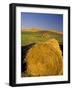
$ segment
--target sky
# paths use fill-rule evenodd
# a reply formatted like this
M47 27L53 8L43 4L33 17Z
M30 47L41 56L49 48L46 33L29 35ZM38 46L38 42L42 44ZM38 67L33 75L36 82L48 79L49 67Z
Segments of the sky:
M51 14L37 13L29 13L21 12L21 25L22 29L24 29L31 28L29 29L34 28L40 28L44 30L56 30L62 32L63 30L63 15L61 14Z

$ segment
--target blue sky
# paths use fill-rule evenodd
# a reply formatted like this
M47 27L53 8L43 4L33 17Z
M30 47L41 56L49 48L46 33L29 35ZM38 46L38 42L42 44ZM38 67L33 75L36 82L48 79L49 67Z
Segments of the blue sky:
M21 12L21 25L22 29L31 28L40 28L46 30L50 30L51 29L52 30L56 30L62 32L63 30L63 15L61 14L51 14L37 13L27 13Z

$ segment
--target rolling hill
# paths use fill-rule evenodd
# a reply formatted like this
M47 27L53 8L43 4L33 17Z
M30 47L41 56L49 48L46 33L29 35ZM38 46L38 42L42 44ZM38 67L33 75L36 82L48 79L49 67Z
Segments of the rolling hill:
M33 28L29 29L25 29L21 31L21 45L23 46L28 45L34 43L43 42L47 41L52 38L55 38L59 43L60 44L64 43L63 42L63 32L59 32L56 30L44 30L37 28Z

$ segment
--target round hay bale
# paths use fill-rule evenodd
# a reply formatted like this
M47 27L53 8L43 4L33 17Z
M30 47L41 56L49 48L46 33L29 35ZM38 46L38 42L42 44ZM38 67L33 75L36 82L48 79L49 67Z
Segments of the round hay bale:
M52 39L47 42L44 42L36 44L30 49L29 48L28 52L26 56L27 68L26 73L27 71L27 75L32 76L45 76L56 75L60 75L60 73L62 69L62 53L59 46L58 41L56 39Z

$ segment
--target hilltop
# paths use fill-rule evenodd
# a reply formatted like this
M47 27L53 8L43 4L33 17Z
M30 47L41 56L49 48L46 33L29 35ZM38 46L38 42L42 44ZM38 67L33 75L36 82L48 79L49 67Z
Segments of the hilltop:
M29 29L23 29L22 32L39 32L46 33L47 32L57 34L63 35L63 32L60 32L56 30L48 29L50 30L45 30L38 28L29 28L31 29L27 28Z
M42 29L38 28L31 28L29 29L23 29L22 32L35 32L44 31Z

